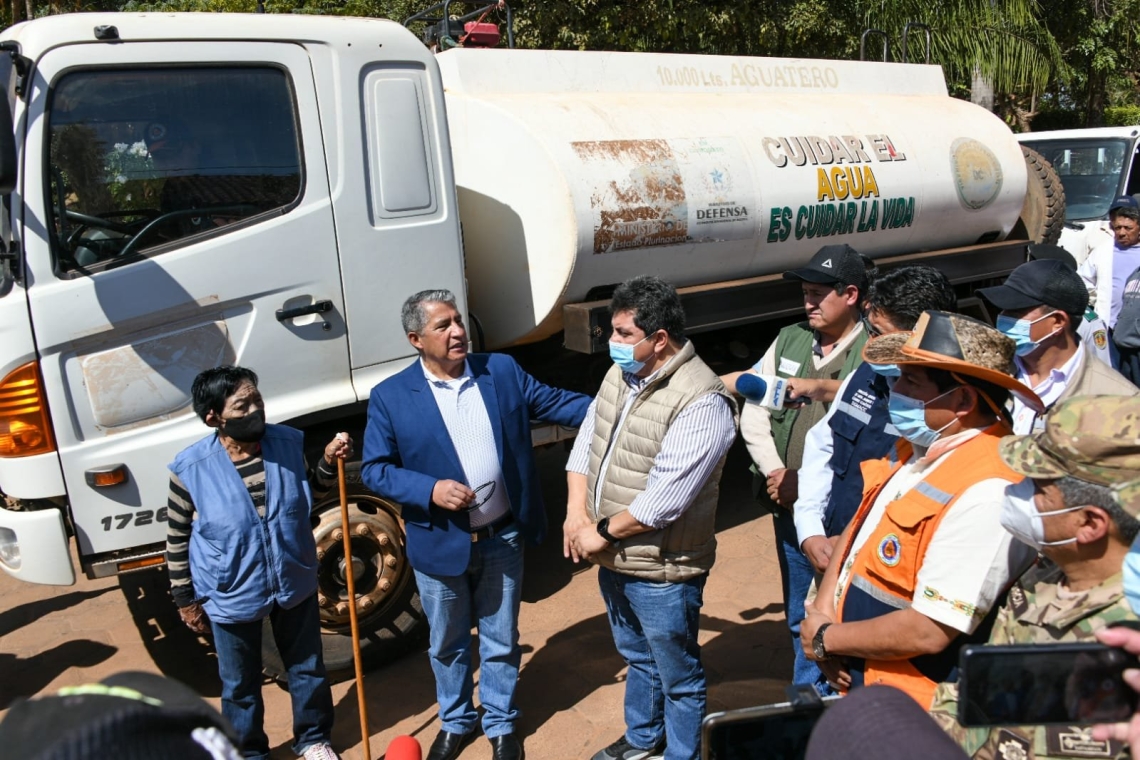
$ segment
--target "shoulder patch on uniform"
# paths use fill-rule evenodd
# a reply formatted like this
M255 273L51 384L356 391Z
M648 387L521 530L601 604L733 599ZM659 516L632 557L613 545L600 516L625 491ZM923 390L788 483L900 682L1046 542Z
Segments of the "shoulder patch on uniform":
M884 537L877 548L877 555L880 561L885 565L889 567L893 567L897 565L901 558L901 547L899 539L896 534L891 533Z
M1116 756L1124 746L1120 743L1109 740L1099 741L1093 739L1091 726L1045 726L1047 751L1050 757L1099 758L1111 758Z
M1028 611L1028 604L1026 594L1020 583L1015 583L1010 588L1008 594L1008 601L1011 609L1016 617L1020 617Z
M1104 350L1107 346L1107 334L1105 329L1098 329L1093 332L1092 337L1093 342L1098 350Z
M995 758L999 760L1030 760L1034 757L1031 748L1031 744L1029 740L1006 729L998 730Z

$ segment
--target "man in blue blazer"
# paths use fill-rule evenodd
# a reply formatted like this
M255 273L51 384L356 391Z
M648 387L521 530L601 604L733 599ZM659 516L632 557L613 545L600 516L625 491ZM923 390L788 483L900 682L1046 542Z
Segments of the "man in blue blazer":
M498 354L467 355L467 333L453 295L445 290L417 292L404 303L401 316L404 330L420 358L407 369L377 385L371 393L363 455L363 480L372 491L401 505L407 533L407 549L430 627L430 651L442 726L429 751L428 760L454 760L473 733L478 717L473 700L471 628L478 625L481 669L479 698L484 708L482 728L492 744L494 760L522 760L523 750L513 728L519 713L513 698L521 656L517 624L521 595L523 538L538 543L545 535L546 523L531 442L531 419L578 427L589 405L590 397L542 385L522 370L512 358Z

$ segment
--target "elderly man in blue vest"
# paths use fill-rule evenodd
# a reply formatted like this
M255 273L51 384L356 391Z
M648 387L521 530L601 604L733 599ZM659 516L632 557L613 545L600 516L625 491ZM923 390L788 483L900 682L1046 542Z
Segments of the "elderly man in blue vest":
M483 732L491 740L493 760L521 760L524 750L514 731L519 712L513 698L522 654L517 641L525 538L537 543L544 536L546 524L531 441L531 419L578 427L590 402L587 396L545 386L524 372L512 358L501 354L468 354L466 331L453 294L444 290L418 292L404 302L402 325L420 360L375 387L371 393L363 457L363 481L375 492L400 504L407 532L407 549L430 628L430 653L442 726L429 751L428 760L454 760L472 736L479 720L473 700L472 626L478 626Z
M294 751L308 760L333 760L337 757L328 743L333 723L333 703L323 664L317 595L316 548L309 517L314 496L323 497L336 481L335 460L351 454L351 439L343 432L327 444L316 469L307 471L303 455L303 433L282 425L267 425L256 373L246 368L222 366L199 373L191 389L194 410L214 432L181 452L172 463L168 507L167 562L173 597L188 628L200 634L212 629L222 685L222 712L235 728L244 758L268 758L269 746L263 727L261 656L263 619L269 619L276 644L287 670L294 722Z
M568 505L564 531L564 553L576 562L584 558L599 565L598 577L616 646L628 666L624 713L626 730L620 738L594 755L592 760L640 760L662 756L667 760L696 760L700 753L700 725L705 713L706 685L698 641L698 625L705 581L715 559L715 518L721 471L736 431L736 405L722 383L700 358L684 335L684 313L675 289L657 278L643 275L621 284L613 294L610 352L614 362L584 420L568 464Z

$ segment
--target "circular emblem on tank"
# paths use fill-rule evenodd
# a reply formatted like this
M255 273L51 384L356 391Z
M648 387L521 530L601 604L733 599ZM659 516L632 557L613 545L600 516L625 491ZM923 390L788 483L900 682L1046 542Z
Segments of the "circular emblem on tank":
M1002 188L1003 174L998 158L986 145L972 138L958 138L952 143L950 155L951 167L959 199L967 209L978 210L987 206L996 198Z
M899 563L901 556L901 548L899 538L893 533L884 537L880 543L877 550L877 556L882 563L889 567L894 567Z

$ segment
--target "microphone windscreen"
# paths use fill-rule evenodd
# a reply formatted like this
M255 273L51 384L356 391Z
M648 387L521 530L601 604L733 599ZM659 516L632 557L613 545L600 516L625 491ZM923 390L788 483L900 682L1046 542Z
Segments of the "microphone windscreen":
M422 749L419 743L414 737L407 735L401 735L394 738L389 745L384 756L385 760L422 760Z
M753 401L762 401L767 391L767 384L759 375L747 372L740 375L736 382L736 388L739 393L747 399Z

